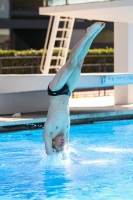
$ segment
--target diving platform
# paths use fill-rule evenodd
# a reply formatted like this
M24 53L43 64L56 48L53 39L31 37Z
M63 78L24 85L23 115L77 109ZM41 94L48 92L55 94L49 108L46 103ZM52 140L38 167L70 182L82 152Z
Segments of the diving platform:
M47 92L47 88L49 83L53 78L55 74L47 74L49 75L41 74L42 75L37 74L33 75L0 75L0 115L4 115L18 113L23 113L38 112L47 111L48 109L49 104L49 100ZM114 86L133 84L133 72L132 74L118 73L114 74L114 73L97 73L93 74L81 74L79 81L77 85L76 89L97 88L99 87Z
M112 78L108 77L108 75L102 79L99 76L99 80L100 86L103 79L103 85L121 85L120 87L114 87L115 94L114 97L116 105L127 104L133 104L133 97L132 93L133 89L133 85L129 85L128 81L123 87L124 76L127 77L130 73L132 78L133 70L133 55L132 57L133 48L133 0L77 0L58 1L50 0L48 2L48 7L44 6L39 8L39 15L46 15L58 17L60 16L65 17L85 19L90 20L114 22L114 72L119 74L123 73L122 77L119 77L116 81L116 76L112 74ZM96 87L98 78L94 76L95 83ZM62 3L65 5L57 5ZM86 81L84 78L84 84ZM83 84L80 84L80 88L81 86ZM82 77L79 82L80 83ZM113 83L114 80L114 84Z
M11 75L0 75L0 95L2 94L15 93L26 92L45 91L47 90L48 85L53 78L54 76L54 74L44 74L38 75L40 74L20 75L13 75L9 74ZM82 73L78 82L76 89L96 88L100 87L117 86L122 85L133 84L133 74L127 73Z
M87 3L78 3L78 1L76 1L76 4L72 4L60 6L42 7L39 8L39 14L42 15L63 16L79 18L79 17L83 19L94 20L105 21L116 22L129 23L133 23L133 1L131 0L115 0L101 1L103 2L97 0L97 2L91 2L91 1Z

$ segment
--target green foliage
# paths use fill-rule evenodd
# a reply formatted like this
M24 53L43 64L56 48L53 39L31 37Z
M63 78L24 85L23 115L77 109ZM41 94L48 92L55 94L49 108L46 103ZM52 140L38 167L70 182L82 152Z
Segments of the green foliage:
M114 50L115 49L111 48L106 47L105 49L103 48L95 49L91 49L88 51L88 55L108 55L106 54L110 55L113 55L114 54ZM71 52L71 51L70 49L68 52L68 56Z
M111 54L113 55L114 54L114 50L115 49L106 47L105 49L101 48L102 49L90 49L88 53L91 54L95 55L93 54L97 55L108 55L106 54L110 55L108 54L112 55Z
M43 49L39 50L32 50L34 49L27 50L23 50L19 51L15 50L4 50L0 49L0 57L3 57L10 56L8 57L13 56L15 57L20 56L41 56L43 52Z
M19 50L21 51L13 50L4 50L0 49L0 57L13 56L15 57L20 56L41 56L43 52L43 49L37 50L32 49L26 50ZM112 54L114 53L114 49L106 47L106 49L91 49L88 51L88 55L103 55ZM58 54L58 50L55 50L54 53L54 55L57 55ZM68 57L71 51L70 49L68 52Z

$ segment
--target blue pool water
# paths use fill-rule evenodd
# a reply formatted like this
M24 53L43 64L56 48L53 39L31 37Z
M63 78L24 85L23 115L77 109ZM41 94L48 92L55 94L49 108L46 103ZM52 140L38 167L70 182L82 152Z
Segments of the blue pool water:
M108 122L85 125L71 126L70 135L70 147L65 158L60 155L55 155L51 158L46 156L44 153L44 143L42 137L42 129L40 130L24 131L12 133L0 134L0 200L13 200L17 199L21 200L25 199L38 200L86 200L133 200L133 120L129 121L124 121Z

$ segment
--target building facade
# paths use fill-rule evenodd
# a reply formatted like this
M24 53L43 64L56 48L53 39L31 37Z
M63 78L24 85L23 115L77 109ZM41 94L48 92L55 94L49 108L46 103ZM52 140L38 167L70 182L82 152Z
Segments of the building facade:
M31 48L35 49L39 49L43 48L49 21L49 16L43 16L39 15L39 7L45 6L44 5L44 1L42 0L7 0L1 0L0 3L0 48L3 49L13 49L20 50L31 49ZM93 43L91 48L98 48L113 47L114 38L113 37L113 24L112 22L108 22L105 29L98 36ZM73 33L71 41L70 48L70 50L84 34L87 27L91 25L94 21L90 21L85 19L76 19L75 21Z

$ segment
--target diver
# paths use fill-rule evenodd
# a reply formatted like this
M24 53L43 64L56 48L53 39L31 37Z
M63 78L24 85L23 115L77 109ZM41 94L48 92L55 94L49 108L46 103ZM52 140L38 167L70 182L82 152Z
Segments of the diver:
M49 155L53 154L53 152L59 152L63 150L66 144L67 147L69 143L70 116L69 115L69 98L72 92L75 88L79 79L84 59L92 43L95 38L102 30L105 26L105 22L97 22L87 28L86 32L82 39L76 44L72 50L70 55L69 58L66 63L56 74L48 86L48 92L50 103L49 107L46 121L44 125L44 130L43 137L45 142L46 154Z

